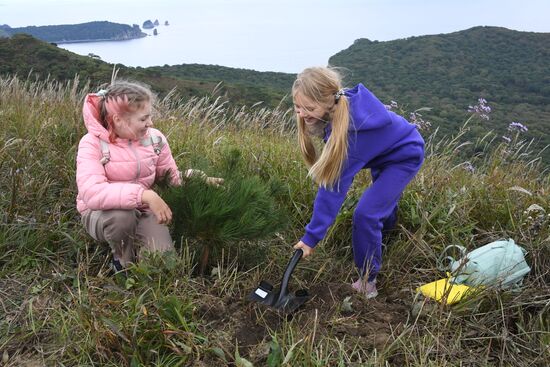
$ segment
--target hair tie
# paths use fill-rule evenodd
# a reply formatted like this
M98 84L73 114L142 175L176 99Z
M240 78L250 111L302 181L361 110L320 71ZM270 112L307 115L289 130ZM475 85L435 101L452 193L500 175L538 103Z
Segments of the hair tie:
M335 102L337 103L341 97L345 95L345 91L343 88L339 90L334 94Z
M95 95L102 98L103 99L105 99L107 95L107 93L108 93L106 89L102 89L98 91Z

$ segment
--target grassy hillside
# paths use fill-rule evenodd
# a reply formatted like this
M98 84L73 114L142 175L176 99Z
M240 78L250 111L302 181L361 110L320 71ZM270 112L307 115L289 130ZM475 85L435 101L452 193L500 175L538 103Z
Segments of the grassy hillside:
M425 131L427 157L422 170L405 192L399 208L399 224L387 243L377 299L364 300L349 285L354 278L350 240L352 208L369 180L366 172L356 179L336 223L310 260L299 263L291 289L307 288L314 297L292 318L259 308L244 299L262 278L277 284L296 242L310 216L315 191L299 155L290 114L280 110L240 110L206 97L187 101L173 97L159 103L156 126L167 133L179 167L183 169L200 165L208 171L228 146L240 147L247 172L266 179L275 178L286 185L279 200L289 211L290 228L265 241L236 243L217 254L218 266L204 277L194 275L201 242L178 238L176 257L147 258L131 269L126 279L109 275L110 252L104 245L96 243L83 230L75 205L75 160L77 143L85 131L81 116L81 102L87 90L76 84L32 82L12 77L0 77L0 200L0 351L3 366L57 365L62 366L312 366L546 366L550 356L550 178L526 151L520 130L513 142L504 145L493 133L473 143L488 153L469 157L466 162L456 154L464 148L464 136L445 137ZM450 244L461 244L471 249L500 238L512 238L527 250L526 258L532 269L521 289L510 291L487 290L453 306L443 306L417 297L415 287L442 277L435 264L442 248ZM488 127L472 116L467 126Z
M274 101L280 101L281 97L290 93L291 87L295 78L295 74L282 73L278 72L261 72L252 70L226 67L214 65L190 64L184 64L180 65L167 65L160 67L149 67L146 69L165 77L177 78L187 80L218 82L223 80L226 84L237 86L242 90L244 100L250 101L257 100L259 96L255 94L262 90L261 100ZM286 105L290 106L291 102L287 101Z
M273 107L277 106L288 91L291 83L289 74L279 73L261 73L250 70L236 69L208 66L197 67L193 65L186 65L170 67L136 68L116 65L120 68L119 77L134 79L150 84L162 97L175 87L180 95L188 97L200 97L210 95L216 90L216 95L236 105L251 105L261 101L265 105ZM81 80L85 81L89 80L94 87L111 79L113 65L93 58L78 55L23 34L19 34L9 38L0 38L0 75L15 75L26 76L32 73L31 78L44 79L48 77L61 81L71 80L78 74ZM288 88L280 88L285 83L280 80L288 81Z
M388 104L392 99L410 108L431 107L432 111L423 113L446 133L457 131L469 105L473 105L478 97L484 97L493 109L492 118L484 124L503 135L511 122L520 122L529 127L528 136L539 142L538 149L550 143L550 93L550 33L519 32L497 27L477 27L455 33L415 37L386 42L375 42L364 39L357 40L353 45L330 58L329 64L348 68L348 83L363 82ZM479 135L481 128L474 128L471 135ZM550 151L545 156L550 164Z

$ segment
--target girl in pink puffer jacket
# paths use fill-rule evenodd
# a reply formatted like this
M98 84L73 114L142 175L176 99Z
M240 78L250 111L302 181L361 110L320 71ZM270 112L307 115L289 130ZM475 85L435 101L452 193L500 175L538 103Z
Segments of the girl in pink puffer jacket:
M153 252L173 250L173 243L166 225L172 218L171 210L161 197L151 189L155 181L168 175L169 182L174 185L181 185L181 176L164 135L152 127L151 115L154 96L148 88L136 83L124 82L115 82L106 89L94 94L88 94L84 100L83 115L88 132L81 140L78 147L76 179L78 188L77 207L82 216L82 222L87 231L95 240L108 242L113 252L113 265L116 271L120 271L130 263L137 260L140 248Z

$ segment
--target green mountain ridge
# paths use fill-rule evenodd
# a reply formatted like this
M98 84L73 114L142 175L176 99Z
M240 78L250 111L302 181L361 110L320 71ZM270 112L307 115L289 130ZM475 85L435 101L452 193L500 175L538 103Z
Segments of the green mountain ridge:
M422 112L423 118L428 120L444 134L456 133L468 116L468 105L474 105L479 97L485 98L493 110L490 120L470 127L469 137L479 136L491 129L504 136L510 122L519 122L529 127L525 137L535 140L534 151L550 144L550 135L546 133L550 127L550 52L550 33L521 32L497 27L475 27L470 29L452 33L414 37L382 42L358 39L348 48L332 56L328 61L330 65L341 67L345 70L347 87L361 81L385 103L396 100L406 113L422 107L430 107L432 111ZM162 95L175 88L185 97L209 95L215 88L223 99L238 105L251 105L261 101L267 106L276 107L286 95L283 106L290 107L292 102L288 97L295 74L256 71L212 65L184 64L142 68L120 67L120 77L140 80L149 84ZM32 70L34 75L62 80L71 79L78 73L82 79L90 79L94 86L109 81L113 65L69 52L26 35L16 35L10 38L0 38L0 73L26 75ZM550 148L544 154L545 161L550 163Z
M509 123L516 121L528 126L527 136L537 141L537 150L550 143L550 138L546 132L550 129L550 44L550 33L521 32L497 27L476 27L453 33L408 38L385 42L371 41L367 39L356 40L349 48L338 53L328 60L331 65L341 67L347 72L346 80L349 85L362 82L384 102L395 100L411 109L431 106L431 111L424 114L444 133L456 132L463 122L469 105L474 105L479 97L484 97L492 108L491 119L483 124L487 128L505 134ZM484 133L483 126L473 127L472 135Z

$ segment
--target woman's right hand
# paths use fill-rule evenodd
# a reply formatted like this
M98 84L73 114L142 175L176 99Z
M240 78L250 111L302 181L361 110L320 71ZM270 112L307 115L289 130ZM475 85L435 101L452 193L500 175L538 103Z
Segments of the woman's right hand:
M145 190L142 195L142 203L147 204L151 210L155 215L159 224L169 224L172 218L172 213L170 208L165 202L157 193L152 190Z
M314 251L314 248L309 247L308 245L301 241L300 241L295 245L293 247L295 250L300 249L302 249L303 253L302 257L305 258L311 255L313 255Z

